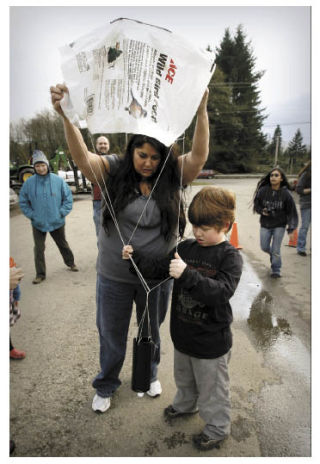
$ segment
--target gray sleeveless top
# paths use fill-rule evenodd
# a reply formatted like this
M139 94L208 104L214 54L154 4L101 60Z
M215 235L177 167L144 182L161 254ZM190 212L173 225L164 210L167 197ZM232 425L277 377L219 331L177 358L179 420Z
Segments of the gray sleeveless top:
M108 279L120 282L131 283L135 284L140 282L139 278L128 270L132 261L122 259L122 251L123 245L118 232L112 220L108 222L108 234L101 225L98 240L99 250L97 262L97 273ZM161 217L160 211L154 199L151 197L130 243L134 250L139 251L148 256L156 258L165 256L173 247L177 241L175 236L168 243L160 233ZM123 240L127 244L149 197L140 195L131 202L118 214L117 219ZM118 155L106 155L110 165L110 175L114 175L120 164L120 160Z

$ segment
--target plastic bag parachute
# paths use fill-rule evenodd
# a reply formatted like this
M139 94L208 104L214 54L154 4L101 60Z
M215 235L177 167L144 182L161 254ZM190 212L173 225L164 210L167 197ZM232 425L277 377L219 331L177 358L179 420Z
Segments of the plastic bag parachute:
M212 76L214 69L214 53L199 49L190 42L165 29L133 20L120 18L108 25L95 30L60 49L63 76L70 94L62 102L62 108L73 123L81 127L88 127L91 133L122 133L143 134L156 138L167 146L171 145L185 130L190 124L197 110L204 92Z

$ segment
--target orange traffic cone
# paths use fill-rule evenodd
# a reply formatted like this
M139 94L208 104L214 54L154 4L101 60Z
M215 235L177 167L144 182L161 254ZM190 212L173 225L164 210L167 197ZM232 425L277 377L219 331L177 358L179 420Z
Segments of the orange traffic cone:
M237 222L234 222L232 228L229 242L230 242L231 246L232 245L237 249L242 249L242 246L239 245L238 235Z
M292 239L290 236L288 246L292 247L296 247L297 245L298 232L296 228L293 232L293 234Z

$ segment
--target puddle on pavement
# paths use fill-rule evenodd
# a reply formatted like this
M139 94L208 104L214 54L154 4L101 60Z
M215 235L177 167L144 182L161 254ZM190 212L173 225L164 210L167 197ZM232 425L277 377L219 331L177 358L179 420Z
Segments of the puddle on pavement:
M273 297L266 290L261 290L252 303L249 316L247 319L247 324L255 335L258 346L263 349L270 347L282 334L291 336L292 332L289 323L284 319L276 316L272 313L273 307Z
M290 369L293 369L306 377L310 377L310 353L298 337L293 334L289 322L285 319L277 315L274 306L275 302L272 294L263 289L262 283L248 261L243 255L244 263L243 273L236 292L230 302L232 306L235 322L246 320L248 326L254 334L257 348L271 355L273 359L277 359L277 363Z
M244 262L243 270L241 278L235 294L230 301L233 310L234 320L236 321L247 320L250 314L251 305L262 289L262 283L256 274L244 255L242 255Z

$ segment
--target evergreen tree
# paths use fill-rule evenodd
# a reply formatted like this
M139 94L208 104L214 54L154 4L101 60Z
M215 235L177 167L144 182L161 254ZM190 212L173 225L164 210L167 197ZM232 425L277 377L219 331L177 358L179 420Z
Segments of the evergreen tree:
M273 166L275 159L276 153L276 149L277 151L278 159L277 157L278 163L279 165L279 161L281 158L283 150L282 147L282 131L279 125L278 124L275 130L271 141L268 145L267 150L268 155L269 155L270 164ZM277 147L278 144L278 149Z
M236 148L236 153L228 153L233 160L228 170L244 172L254 169L257 161L265 151L266 145L266 136L261 132L263 121L266 116L262 115L264 110L259 108L261 101L259 97L258 83L264 72L254 72L256 58L254 58L250 43L246 43L246 37L240 25L233 40L228 29L226 29L225 34L219 48L216 49L216 63L225 76L225 83L231 89L232 108L234 115L240 122L241 129L237 131L235 143L230 144Z
M210 132L210 140L208 161L206 167L215 169L221 172L232 172L237 169L234 164L234 160L236 156L238 135L242 129L242 122L234 110L234 105L232 99L232 89L227 85L225 85L225 74L217 67L213 77L208 102L208 109Z
M274 155L276 149L277 141L277 137L278 139L278 153L280 154L282 151L282 131L280 126L278 124L275 130L271 141L268 147L268 152L272 155Z
M297 130L292 140L289 142L288 147L286 151L286 155L287 155L289 159L288 164L290 175L293 171L297 163L297 161L299 161L299 165L301 164L302 160L306 158L307 152L306 146L303 142L303 137L299 128Z

